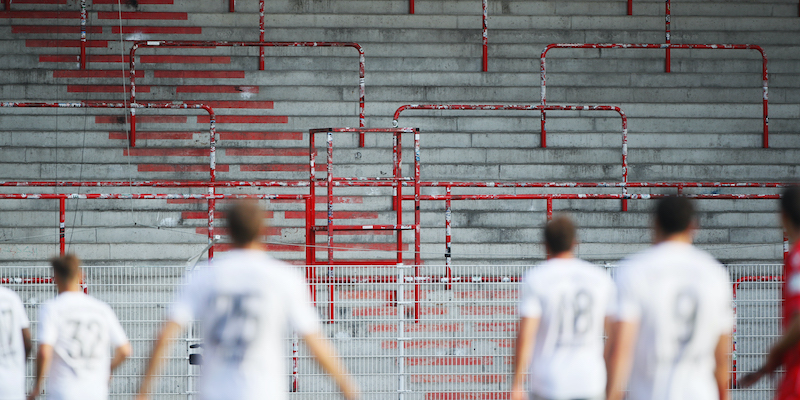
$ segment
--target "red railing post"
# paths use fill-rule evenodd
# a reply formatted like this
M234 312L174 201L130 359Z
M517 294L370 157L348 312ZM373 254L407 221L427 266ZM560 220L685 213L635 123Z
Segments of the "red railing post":
M415 0L409 0L409 14L414 14L415 12ZM9 1L11 0L6 0Z
M628 0L627 3L627 15L629 15L629 16L633 14L632 11L633 0Z
M328 265L327 276L331 281L328 288L329 294L329 322L334 322L334 289L332 281L334 277L333 256L333 170L332 166L333 162L333 131L328 131L327 134L327 210L327 261Z
M229 12L235 12L235 0L229 0Z
M64 256L65 252L65 215L66 209L65 204L66 196L62 196L58 198L59 202L59 247L60 249L59 254Z
M259 0L259 41L263 43L265 40L265 0ZM264 47L260 45L259 50L259 70L263 71L265 68L265 56Z
M669 45L671 42L671 33L670 29L671 17L671 0L665 0L665 43ZM666 47L665 72L670 74L671 70L671 51L670 47Z
M447 184L446 189L445 212L445 264L447 281L446 290L452 290L452 274L451 265L452 249L451 245L452 237L452 231L451 226L452 222L451 193L451 186Z
M546 198L546 215L547 221L548 221L552 220L553 216L553 199L552 195L548 195Z
M482 50L483 48L482 66L483 72L488 72L488 34L487 21L488 17L487 6L487 0L482 0L482 5L483 9L482 14Z
M81 10L80 14L81 18L80 23L81 27L80 52L80 69L85 71L86 67L86 47L87 43L86 28L87 21L86 0L81 0Z

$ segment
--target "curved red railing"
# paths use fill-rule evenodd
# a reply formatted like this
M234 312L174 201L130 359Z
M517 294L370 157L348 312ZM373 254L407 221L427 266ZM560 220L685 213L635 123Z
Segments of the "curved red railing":
M601 49L621 48L619 49L708 49L731 50L756 50L761 54L762 60L762 93L763 115L763 148L769 148L768 131L768 74L767 63L768 61L763 48L757 45L743 44L624 44L602 43L593 44L561 43L559 44L551 44L545 47L541 54L540 61L541 99L541 105L546 105L546 55L549 50L556 48ZM543 111L541 115L541 130L543 138L546 134L546 113Z
M257 42L215 41L137 41L133 43L130 52L130 59L131 103L136 104L135 97L136 93L135 86L135 53L138 48L156 48L160 47L179 48L249 47L351 47L357 50L359 54L359 127L365 127L365 57L364 50L358 43L352 42ZM135 112L131 109L130 132L131 147L135 146ZM359 146L364 147L364 138L362 133L359 138Z

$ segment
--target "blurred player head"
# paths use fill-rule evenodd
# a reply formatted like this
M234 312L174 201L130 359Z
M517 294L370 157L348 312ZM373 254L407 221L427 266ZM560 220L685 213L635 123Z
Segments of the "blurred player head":
M247 247L251 245L258 244L260 236L263 232L265 224L262 210L256 201L249 200L236 202L227 212L227 223L230 236L233 243L236 247Z
M800 186L794 185L784 189L781 199L781 212L783 225L787 232L791 236L797 236L800 230Z
M81 270L80 266L81 262L77 256L73 254L67 254L62 256L56 257L50 260L53 270L54 280L60 291L66 290L70 286L79 285L81 274Z
M655 225L656 241L658 242L680 236L691 241L692 232L694 227L695 219L695 210L693 204L688 198L680 196L671 196L660 199L657 204L655 211Z
M554 218L546 224L544 231L544 242L548 257L571 256L572 250L576 243L576 228L571 219L566 216L561 215Z

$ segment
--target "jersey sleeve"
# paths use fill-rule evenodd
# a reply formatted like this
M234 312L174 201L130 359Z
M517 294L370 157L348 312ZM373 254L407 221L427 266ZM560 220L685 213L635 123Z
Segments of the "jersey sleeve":
M526 274L521 287L520 301L518 309L519 316L522 318L537 318L541 317L542 311L541 301L534 285L535 278L535 274L531 273Z
M111 345L115 348L124 345L128 343L128 339L124 330L115 314L111 308L109 307L107 311L108 324L109 330L109 340Z
M637 287L635 273L632 271L630 266L624 265L618 269L615 279L617 295L616 297L615 314L616 319L622 321L634 321L641 319L642 309L642 305L637 292Z
M201 271L188 277L183 287L179 289L179 292L169 311L168 318L169 320L177 323L185 328L189 323L197 317L201 301L206 289L205 285L206 279L207 271Z
M314 333L320 331L320 323L315 309L310 301L309 288L307 284L303 278L294 274L290 274L290 287L287 287L287 307L289 308L288 317L290 327L300 335Z
M729 275L724 269L724 267L720 265L720 281L719 285L722 292L720 295L721 302L720 306L719 315L721 316L719 330L721 335L724 334L728 334L732 333L735 320L733 312L732 286Z
M787 260L787 264L785 270L785 275L784 307L788 310L793 310L794 314L800 311L800 250L798 250L796 244ZM791 312L787 316L791 316Z
M54 319L54 317L51 313L51 305L46 303L41 306L39 312L39 323L37 333L37 340L39 344L55 345L58 338L58 334L57 323Z

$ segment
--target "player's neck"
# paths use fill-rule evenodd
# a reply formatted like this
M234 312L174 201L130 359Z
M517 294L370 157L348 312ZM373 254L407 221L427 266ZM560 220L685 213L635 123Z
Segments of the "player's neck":
M234 248L242 250L258 250L262 251L265 250L263 244L258 241L253 241L246 244L238 244L233 246Z
M572 251L564 251L566 252L562 252L552 255L548 255L548 259L570 259L574 258Z
M75 280L65 283L57 283L57 291L59 295L66 292L83 292L79 281Z
M687 229L687 231L675 233L669 235L659 234L656 240L656 244L664 243L669 242L676 243L693 244L693 236L691 231Z

